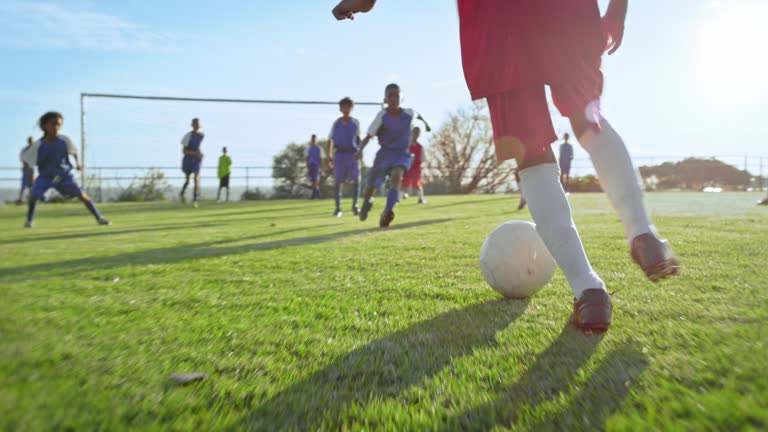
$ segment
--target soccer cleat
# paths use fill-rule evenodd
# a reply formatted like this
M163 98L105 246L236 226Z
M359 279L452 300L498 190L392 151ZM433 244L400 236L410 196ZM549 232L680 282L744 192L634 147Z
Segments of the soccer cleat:
M768 205L768 197L766 197L766 198L759 202L758 205Z
M33 221L27 221L26 223L25 221L24 227L27 228L32 228L33 226Z
M646 233L635 237L631 242L631 256L651 281L656 282L670 276L674 276L679 274L679 260L671 249L666 240L659 239L652 233Z
M390 223L391 224L395 217L395 215L394 211L390 210L386 210L381 214L380 219L380 228L384 228L389 227Z
M525 207L527 203L525 199L521 199L517 208L518 211L523 210Z
M360 214L360 210L357 205L355 205L352 207L352 211L353 215L358 216Z
M338 218L342 217L343 213L342 212L339 208L336 208L333 213L333 216Z
M407 199L409 198L409 194L407 193L403 193L402 195L402 199Z
M574 299L574 309L572 317L572 321L573 325L583 331L602 332L607 331L611 323L612 305L611 299L606 291L602 289L589 289L584 291L579 299Z
M104 218L101 218L97 220L97 223L100 225L104 225L106 226L111 225L111 222L108 220Z
M365 201L359 213L359 217L361 221L365 221L367 218L369 212L372 208L373 206L373 202L371 201Z
M418 200L418 204L426 204L427 202L427 200L423 198L421 198Z

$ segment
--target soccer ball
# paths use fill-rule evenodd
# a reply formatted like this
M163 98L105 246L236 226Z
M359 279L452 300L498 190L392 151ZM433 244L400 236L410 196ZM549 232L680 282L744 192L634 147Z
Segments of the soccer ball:
M554 259L536 230L535 224L524 221L509 221L499 226L489 234L482 245L479 264L482 273L488 284L505 297L510 298L526 298L532 295L549 282L553 274L555 266Z

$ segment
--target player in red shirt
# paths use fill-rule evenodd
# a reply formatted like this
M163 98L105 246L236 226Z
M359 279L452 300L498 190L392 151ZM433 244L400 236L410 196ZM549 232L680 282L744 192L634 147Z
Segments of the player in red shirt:
M423 147L418 141L421 131L419 127L414 127L412 131L411 141L412 141L409 147L409 151L413 156L413 160L410 168L406 173L402 180L401 186L404 193L404 197L408 198L408 192L412 192L417 189L419 197L418 204L426 204L426 200L424 196L422 178Z
M551 145L556 139L545 95L545 86L549 86L555 103L560 112L569 119L580 143L590 155L604 190L622 220L633 258L652 281L678 273L679 262L666 242L658 238L647 214L635 167L621 138L600 113L600 101L603 85L601 62L603 52L613 54L622 44L628 0L611 0L606 15L602 18L596 0L458 0L463 68L467 84L473 99L487 98L493 128L497 159L516 159L520 170L521 183L538 232L564 273L574 294L573 323L584 330L605 331L610 324L612 305L603 282L591 267L571 215L570 205L560 183L558 166ZM352 19L355 13L370 11L376 0L342 0L332 11L337 19Z

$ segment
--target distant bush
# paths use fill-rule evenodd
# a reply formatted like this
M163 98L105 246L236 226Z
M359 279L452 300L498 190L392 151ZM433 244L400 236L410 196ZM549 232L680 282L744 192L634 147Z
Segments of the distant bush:
M256 188L254 189L250 189L243 192L240 199L243 201L253 201L266 200L270 199L269 195L260 189Z
M571 177L569 184L568 192L602 192L602 188L599 182L599 179L592 175L587 175L580 177Z
M171 187L162 171L155 169L151 169L141 178L135 179L127 188L122 190L114 201L117 202L139 202L162 201L166 201L165 193L171 189Z

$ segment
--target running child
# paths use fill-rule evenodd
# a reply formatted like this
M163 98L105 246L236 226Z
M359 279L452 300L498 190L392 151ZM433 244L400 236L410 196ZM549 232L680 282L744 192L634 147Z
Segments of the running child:
M227 147L223 147L221 156L218 161L218 169L219 187L217 193L217 201L221 201L220 195L221 195L222 188L226 188L226 201L229 202L230 189L229 187L231 170L232 160L228 154Z
M622 221L632 257L650 279L655 281L678 273L679 262L666 242L659 239L647 213L637 174L624 142L600 112L600 101L603 85L601 62L603 52L614 53L622 44L628 0L611 0L605 16L601 18L597 0L458 0L462 57L465 78L473 99L487 98L493 127L497 159L516 159L520 168L521 183L539 233L565 275L574 294L573 324L585 330L606 331L611 322L612 304L604 283L591 266L572 218L570 205L560 182L558 166L550 144L556 139L545 95L545 86L549 84L556 106L568 118L579 141L591 157L603 188ZM376 0L342 0L332 11L337 19L351 19L356 12L367 12L373 8Z
M81 200L94 217L99 225L110 225L109 221L103 217L86 193L82 191L74 179L72 173L73 168L79 170L81 169L76 149L68 137L59 133L63 125L63 116L57 112L47 112L40 117L38 124L44 135L41 139L31 145L22 154L22 160L30 167L38 166L38 176L31 188L25 227L29 228L33 227L37 202L45 193L49 189L53 188L65 197L76 197ZM75 166L71 165L70 156L75 160Z
M200 180L199 176L203 155L200 150L202 142L204 138L204 134L200 132L200 122L198 118L194 118L191 122L192 131L185 134L181 141L183 154L182 165L182 170L185 176L185 180L180 193L180 198L182 203L186 203L185 193L190 181L190 176L194 176L193 204L197 208L200 195Z
M311 137L310 145L307 151L307 164L308 174L311 190L311 194L310 199L320 199L320 171L322 160L321 148L317 143L317 138L314 133Z
M341 218L341 196L344 182L351 182L353 189L353 200L352 211L355 216L359 214L358 202L360 194L360 164L357 154L360 147L360 122L355 118L351 117L351 112L354 107L354 101L347 97L338 102L342 116L333 123L329 136L328 151L328 164L334 171L334 186L335 208L333 215Z
M418 141L421 131L419 127L414 127L412 131L412 136L411 143L409 147L409 151L413 156L413 161L409 169L404 176L402 181L403 197L408 199L408 192L417 191L419 197L418 204L426 204L426 200L424 195L422 179L423 147Z
M412 162L412 155L408 151L411 140L411 130L416 119L423 122L427 132L432 131L426 121L412 110L400 108L400 87L396 84L388 84L385 89L385 102L388 107L379 113L371 125L367 135L361 144L357 157L362 158L363 150L373 137L377 137L380 147L376 155L373 165L369 171L363 205L359 215L361 221L365 221L373 205L373 193L381 187L389 176L390 190L388 190L385 208L380 217L379 225L383 228L389 226L394 219L394 207L399 202L402 179Z
M563 137L564 141L559 148L559 156L558 160L560 169L560 180L564 190L567 192L569 191L570 173L573 157L574 159L574 152L573 147L569 142L570 135L566 132Z

